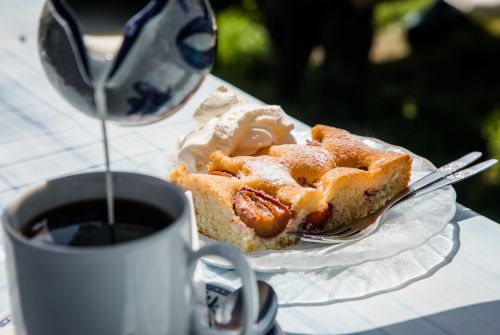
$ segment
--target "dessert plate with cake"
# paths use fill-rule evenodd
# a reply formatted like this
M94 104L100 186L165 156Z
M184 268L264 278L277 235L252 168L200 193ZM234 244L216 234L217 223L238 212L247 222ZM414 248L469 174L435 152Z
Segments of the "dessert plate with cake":
M232 244L244 252L253 268L258 271L309 270L327 267L343 267L386 258L419 246L441 231L455 212L455 192L449 187L405 202L388 212L376 233L356 242L339 245L322 245L303 242L287 232L298 231L318 232L336 227L374 212L414 181L436 169L430 162L406 150L375 139L353 135L345 130L319 124L310 129L298 123L299 131L293 131L294 123L279 106L269 106L250 102L224 87L220 87L202 102L193 115L199 127L180 140L177 165L168 175L168 179L193 193L198 230L203 244L215 240ZM207 262L219 266L227 266L222 260L211 258Z

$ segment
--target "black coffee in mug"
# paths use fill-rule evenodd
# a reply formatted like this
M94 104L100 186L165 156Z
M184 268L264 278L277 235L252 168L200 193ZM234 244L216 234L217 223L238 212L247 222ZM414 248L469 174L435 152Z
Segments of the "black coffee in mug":
M107 222L107 207L105 199L99 199L67 204L44 213L38 216L25 225L21 231L24 236L38 243L80 247L109 245L126 242L147 236L170 225L174 220L169 214L153 206L140 202L115 198L115 223L111 225Z

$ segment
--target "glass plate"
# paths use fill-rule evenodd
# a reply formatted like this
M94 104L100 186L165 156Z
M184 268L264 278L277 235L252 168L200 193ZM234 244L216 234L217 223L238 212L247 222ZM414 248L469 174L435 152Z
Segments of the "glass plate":
M383 217L379 229L373 234L362 240L341 245L330 245L307 243L302 243L280 250L269 250L250 253L244 253L250 265L254 270L261 272L302 271L309 271L327 268L339 269L361 264L366 262L385 259L422 245L445 228L446 224L454 217L456 194L452 187L447 187L436 191L407 201L395 206ZM412 182L435 170L434 165L424 158L416 155L403 148L385 143L377 139L367 137L357 136L364 143L374 148L385 150L408 153L413 157L412 171ZM138 168L141 172L145 172L164 177L169 170L174 166L173 154L147 158ZM231 268L231 264L223 259L216 257L207 257L203 260L211 265L224 268ZM299 143L304 143L310 136L308 131L302 131L293 133ZM201 245L214 242L209 237L200 236Z
M257 278L265 281L273 287L278 296L279 307L305 305L320 305L365 298L405 287L412 283L430 276L443 267L451 262L460 247L459 228L457 222L451 222L446 225L445 229L417 248L403 252L390 258L361 264L343 269L324 269L304 272L258 273ZM209 266L205 266L203 271L205 280L218 282L234 289L241 286L241 280L235 272Z

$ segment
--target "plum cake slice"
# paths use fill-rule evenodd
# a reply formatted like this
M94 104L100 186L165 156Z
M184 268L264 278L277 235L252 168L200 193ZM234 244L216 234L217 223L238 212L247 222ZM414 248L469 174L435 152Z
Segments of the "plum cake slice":
M243 251L255 251L265 249L280 249L296 243L299 240L285 232L299 229L317 231L328 229L367 215L378 209L399 192L408 186L411 172L411 159L409 155L397 152L377 150L365 144L344 130L317 124L312 130L312 140L305 144L292 144L276 145L260 150L256 155L229 157L218 151L211 153L207 174L192 173L183 163L170 173L169 179L193 194L199 232L214 239L231 243Z

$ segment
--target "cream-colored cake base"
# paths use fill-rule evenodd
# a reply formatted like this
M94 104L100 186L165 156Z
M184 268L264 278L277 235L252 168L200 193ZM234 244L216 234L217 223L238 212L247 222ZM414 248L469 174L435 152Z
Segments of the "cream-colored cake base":
M393 197L406 187L409 176L406 167L406 162L402 162L387 173L373 173L370 179L357 178L354 174L350 179L346 173L344 178L333 181L325 191L328 201L333 207L333 214L325 229L334 228L353 220L367 216L386 204ZM360 172L354 170L352 174L367 173L364 171Z
M239 183L231 183L224 188L219 188L220 182L227 183L228 181L226 177L212 176L207 184L206 175L196 174L191 174L185 165L182 165L170 175L170 179L174 181L186 190L190 190L193 194L194 204L198 229L199 233L216 240L223 241L231 244L243 251L249 252L267 249L280 249L299 242L299 240L285 233L279 235L270 239L262 238L256 235L253 229L247 227L234 213L232 203L228 203L226 199L231 199L234 194L240 187Z

